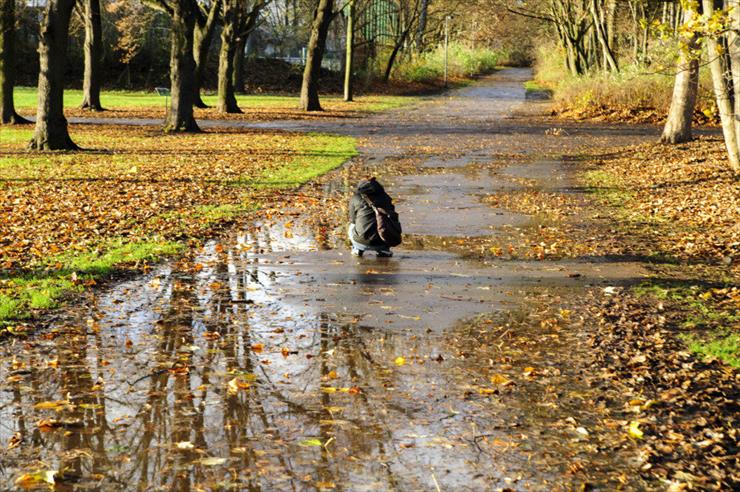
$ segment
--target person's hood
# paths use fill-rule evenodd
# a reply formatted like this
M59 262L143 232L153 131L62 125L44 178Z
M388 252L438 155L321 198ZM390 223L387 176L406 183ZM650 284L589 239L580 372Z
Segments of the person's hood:
M361 181L358 185L357 190L359 193L369 195L377 195L381 194L385 191L383 187L374 177L370 179Z

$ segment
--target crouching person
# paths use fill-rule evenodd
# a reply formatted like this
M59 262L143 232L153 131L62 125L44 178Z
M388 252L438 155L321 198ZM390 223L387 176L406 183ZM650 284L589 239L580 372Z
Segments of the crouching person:
M352 244L352 252L354 256L362 257L365 251L375 251L378 257L392 257L391 248L400 244L402 239L401 225L390 196L386 192L382 185L373 177L359 183L355 193L350 200L349 209L349 237Z

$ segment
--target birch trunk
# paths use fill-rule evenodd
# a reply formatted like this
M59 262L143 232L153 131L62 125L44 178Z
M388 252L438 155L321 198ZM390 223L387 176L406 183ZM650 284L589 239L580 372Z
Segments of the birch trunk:
M354 34L355 0L350 0L348 6L348 12L346 30L346 49L345 66L344 89L344 101L349 102L353 100L353 78L352 74L353 70Z
M731 167L736 173L740 173L740 157L738 147L738 142L732 105L730 100L728 87L724 77L724 69L717 39L712 36L707 36L705 39L715 95L717 105L719 112L722 125L723 135L728 155L729 162ZM714 13L714 5L713 0L703 0L704 15L708 19L712 17Z
M670 109L668 115L660 141L673 144L690 141L692 137L692 122L698 89L699 71L699 60L696 52L698 40L696 33L686 42L686 46L681 46ZM683 14L685 24L690 23L694 15L693 9L686 9Z

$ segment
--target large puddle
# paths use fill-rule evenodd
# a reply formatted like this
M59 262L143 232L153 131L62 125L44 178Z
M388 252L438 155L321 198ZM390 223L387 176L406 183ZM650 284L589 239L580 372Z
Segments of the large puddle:
M57 472L57 488L73 490L544 490L588 484L610 488L617 484L629 457L588 432L601 418L597 393L570 362L577 331L570 330L569 314L554 320L545 308L590 286L613 286L640 277L636 266L570 262L500 261L488 266L445 251L399 250L391 259L352 258L344 246L332 248L313 227L293 218L232 233L228 240L208 243L192 264L167 264L89 299L36 337L0 345L0 441L10 443L0 459L0 488L9 489L23 473ZM408 233L461 240L527 224L528 217L490 208L480 201L487 192L519 186L509 177L569 185L556 163L542 163L527 173L525 167L481 168L494 153L529 146L520 136L531 130L502 131L503 119L525 98L521 83L529 73L516 70L399 116L400 139L388 145L387 115L362 123L380 129L363 151L368 166L380 166L388 156L401 156L432 138L448 138L460 157L429 156L419 159L417 172L388 180Z

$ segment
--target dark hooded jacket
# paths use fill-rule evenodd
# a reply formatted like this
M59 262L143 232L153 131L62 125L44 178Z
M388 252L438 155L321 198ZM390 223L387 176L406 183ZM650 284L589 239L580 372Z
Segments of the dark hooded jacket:
M381 247L386 245L380 237L377 230L377 225L374 210L363 199L362 194L366 195L371 202L377 207L383 208L392 214L395 214L395 209L391 198L385 191L382 185L373 178L359 182L357 190L350 201L349 208L349 218L351 223L355 224L354 233L352 239L357 242L366 246Z

